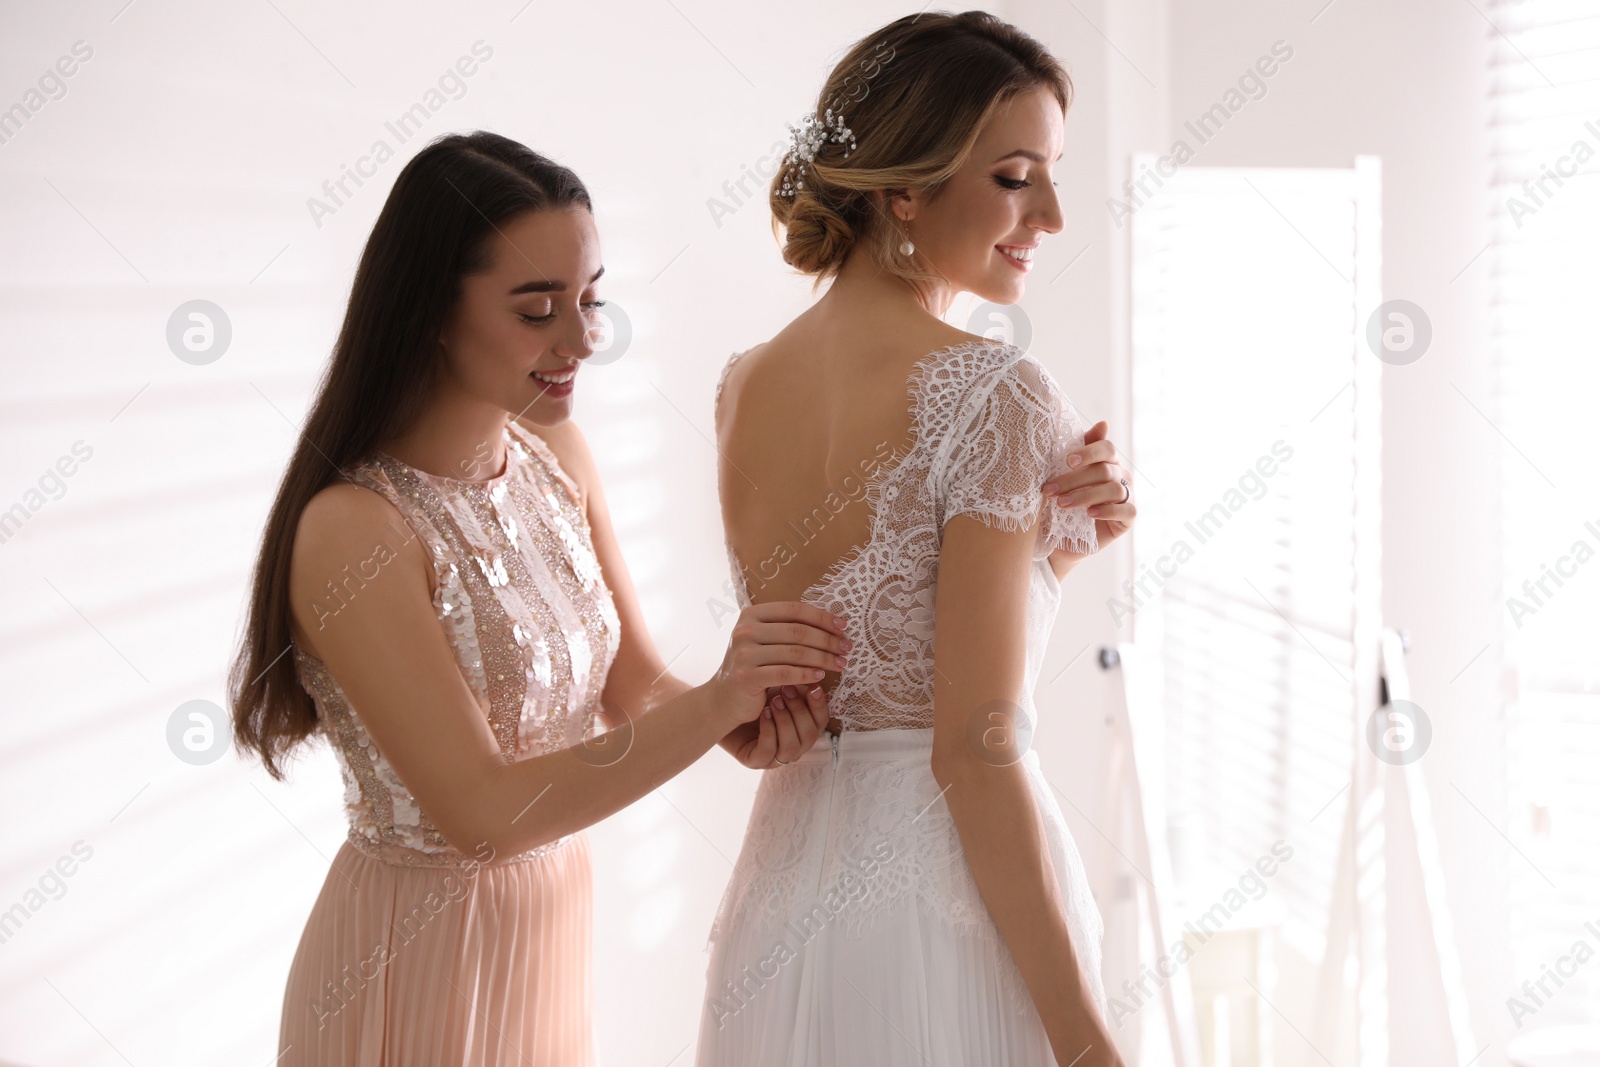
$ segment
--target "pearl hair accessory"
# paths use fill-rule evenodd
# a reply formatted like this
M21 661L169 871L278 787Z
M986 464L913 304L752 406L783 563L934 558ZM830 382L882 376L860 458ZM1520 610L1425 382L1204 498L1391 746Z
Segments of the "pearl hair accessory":
M848 143L845 158L856 146L855 134L845 124L842 114L829 108L821 121L813 114L805 115L798 127L790 123L791 145L785 155L786 171L779 195L793 198L803 186L799 171L814 160L817 154L826 143Z

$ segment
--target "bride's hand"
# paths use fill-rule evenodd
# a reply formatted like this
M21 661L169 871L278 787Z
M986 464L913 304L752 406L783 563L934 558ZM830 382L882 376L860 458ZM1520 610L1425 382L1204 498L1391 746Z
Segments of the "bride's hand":
M804 602L765 602L744 608L734 626L725 659L714 677L706 683L715 713L722 717L727 732L757 721L768 701L768 691L786 686L808 687L820 682L826 672L842 670L849 646L841 619Z
M790 685L769 690L767 703L757 720L745 723L729 733L721 743L740 763L753 769L765 769L793 762L810 749L825 728L829 718L827 695L818 682L797 687Z
M1137 511L1131 499L1132 471L1118 463L1117 448L1107 437L1108 424L1101 420L1085 433L1083 445L1068 454L1069 470L1055 476L1042 487L1047 505L1074 507L1088 505L1088 514L1095 519L1098 549L1102 549L1129 529ZM1063 548L1056 552L1078 560L1086 555ZM1121 479L1127 479L1130 484L1125 489Z

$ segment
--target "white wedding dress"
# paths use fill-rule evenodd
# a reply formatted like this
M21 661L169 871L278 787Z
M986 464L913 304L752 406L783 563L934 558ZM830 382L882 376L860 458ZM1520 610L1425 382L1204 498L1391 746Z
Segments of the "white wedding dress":
M794 764L763 771L742 848L712 929L697 1067L1046 1067L1055 1063L1040 1017L974 883L951 815L931 772L935 587L943 525L956 514L972 514L1002 528L1019 529L1041 511L1041 487L1050 475L1066 470L1064 452L1083 442L1084 423L1040 363L1012 345L974 341L935 351L918 362L908 381L914 428L914 445L868 480L871 534L800 597L846 619L853 649L830 702L843 734L826 734ZM1099 971L1102 923L1073 841L1032 750L1022 757L1043 822L1075 949L1103 1015L1106 1004ZM1033 690L1061 591L1047 558L1054 548L1096 551L1094 522L1083 509L1048 505L1039 522L1029 596L1023 715L1033 723ZM741 567L730 547L728 554L740 605L750 603Z

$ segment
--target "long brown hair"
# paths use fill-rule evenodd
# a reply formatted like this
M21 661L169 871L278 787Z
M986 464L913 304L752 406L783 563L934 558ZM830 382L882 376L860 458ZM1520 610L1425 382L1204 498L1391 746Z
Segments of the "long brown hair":
M1058 60L1037 39L986 11L934 12L902 17L859 40L836 65L822 89L813 116L826 123L829 111L842 114L857 143L826 140L808 165L779 168L768 191L775 231L783 227L782 259L802 273L815 275L817 283L836 274L854 247L865 246L883 268L915 285L933 278L893 251L903 238L894 225L883 198L885 193L919 187L933 194L963 166L984 126L999 108L1020 93L1043 86L1052 92L1065 113L1072 101L1073 84ZM785 196L784 182L799 177L801 189Z
M227 682L235 744L260 758L273 778L283 779L282 759L317 729L317 715L312 701L299 682L291 653L290 560L299 519L310 498L379 445L404 433L421 413L433 390L441 361L440 332L459 295L461 279L489 265L489 236L511 218L528 211L591 205L586 187L570 170L510 139L482 131L442 136L418 153L400 172L361 255L338 339L268 516L255 569L247 621Z

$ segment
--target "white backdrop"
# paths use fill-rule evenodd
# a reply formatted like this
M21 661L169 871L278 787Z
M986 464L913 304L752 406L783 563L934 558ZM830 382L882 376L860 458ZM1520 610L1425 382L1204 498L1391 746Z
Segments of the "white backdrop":
M760 6L729 0L502 0L444 5L288 0L103 0L0 7L0 776L0 1063L15 1064L269 1064L289 957L344 828L332 758L316 750L280 785L230 754L201 766L176 758L166 730L187 700L220 701L262 518L338 323L357 254L395 174L423 142L448 130L495 129L573 166L594 193L611 298L634 326L626 354L587 373L577 401L657 643L685 678L703 679L727 640L716 609L728 601L709 436L712 386L726 354L765 338L810 297L777 257L763 204L733 188L772 153L844 47L915 6L870 0ZM1385 617L1418 635L1410 671L1419 702L1439 710L1432 780L1476 1022L1497 1045L1476 1063L1503 1064L1504 997L1514 989L1502 932L1507 847L1449 786L1498 796L1501 647L1484 643L1499 614L1497 436L1462 398L1489 394L1486 70L1493 30L1475 5L1366 0L1010 0L993 6L1061 55L1078 86L1059 177L1067 229L1042 247L1027 300L1033 347L1081 409L1127 439L1128 233L1107 215L1136 151L1163 152L1277 38L1292 43L1296 58L1195 157L1196 166L1348 166L1358 153L1384 157L1384 291L1428 307L1438 354L1384 381ZM597 994L606 1062L650 1067L689 1063L704 975L703 939L735 854L756 777L715 752L657 794L595 829ZM1122 637L1104 606L1128 574L1122 545L1074 573L1044 670L1038 748L1098 887L1133 883L1098 796L1110 676L1095 669L1093 649ZM1426 1064L1449 1025L1423 960L1428 927L1411 871L1391 871L1391 1013L1396 1062ZM173 311L192 299L215 302L232 325L227 351L204 366L180 361L165 336ZM1119 899L1101 899L1113 944L1128 933ZM1285 1027L1281 1062L1321 1062ZM404 140L388 127L409 112L422 121Z

